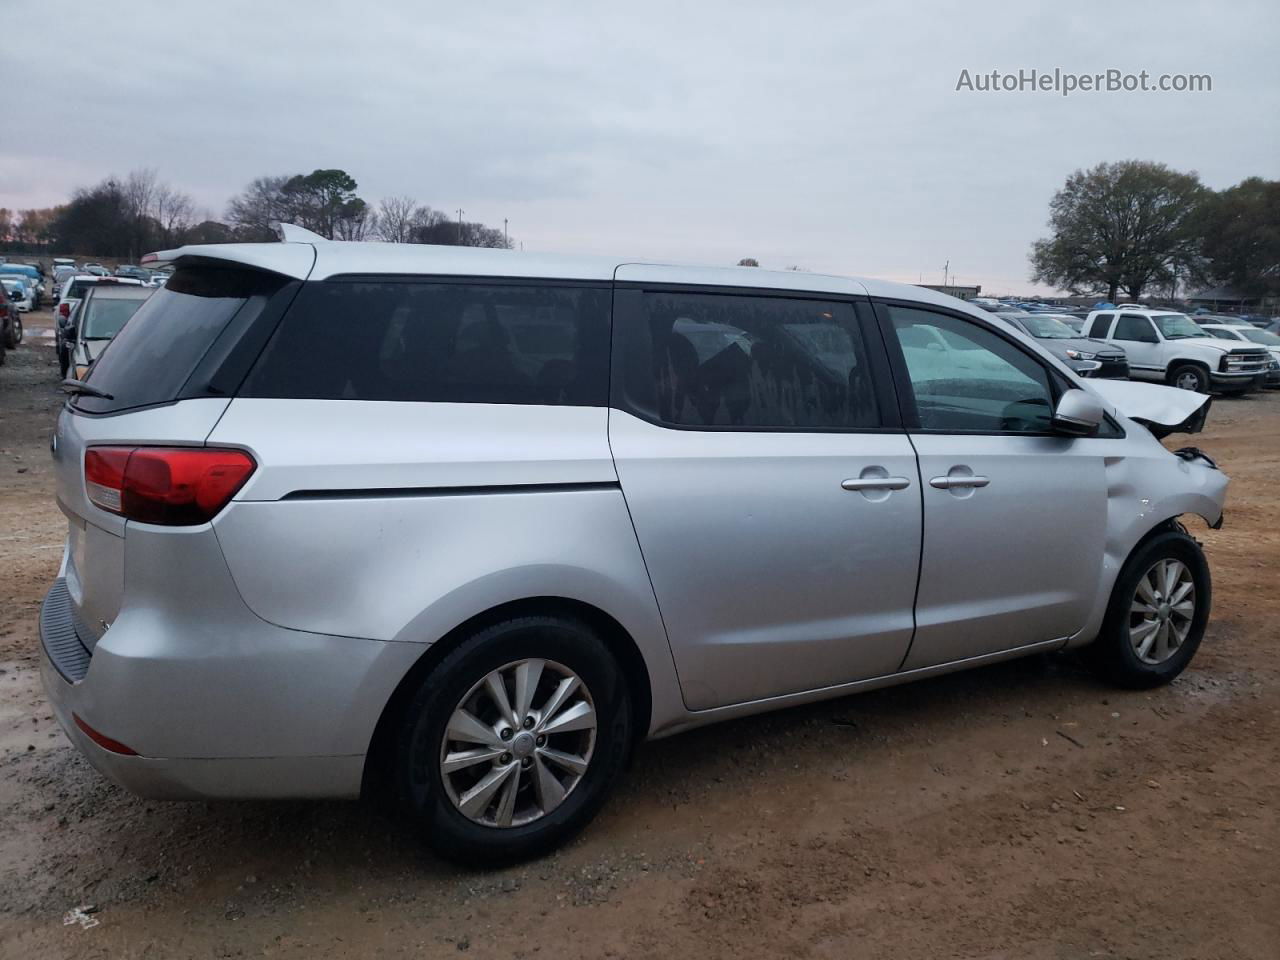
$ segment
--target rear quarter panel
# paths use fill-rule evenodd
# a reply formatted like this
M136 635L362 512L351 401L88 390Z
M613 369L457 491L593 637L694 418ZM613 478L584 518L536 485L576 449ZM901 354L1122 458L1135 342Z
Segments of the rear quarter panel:
M606 408L298 400L235 399L209 439L210 444L245 447L260 464L251 481L213 524L240 595L257 616L279 626L316 633L428 645L474 616L505 603L537 597L561 597L593 605L616 619L636 642L649 670L655 715L676 709L679 700L669 646L608 448Z

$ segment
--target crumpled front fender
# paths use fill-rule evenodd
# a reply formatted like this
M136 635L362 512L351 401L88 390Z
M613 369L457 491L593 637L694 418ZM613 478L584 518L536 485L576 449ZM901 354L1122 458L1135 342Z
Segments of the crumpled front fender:
M1111 411L1143 425L1158 438L1177 432L1196 433L1202 429L1210 407L1212 398L1208 395L1156 384L1114 380L1089 380L1084 383L1110 407Z

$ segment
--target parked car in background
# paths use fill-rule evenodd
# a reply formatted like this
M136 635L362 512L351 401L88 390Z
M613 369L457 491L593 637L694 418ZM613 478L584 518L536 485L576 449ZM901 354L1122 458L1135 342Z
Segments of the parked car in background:
M170 275L169 273L161 271L157 271L150 274L146 282L150 287L161 287L166 283Z
M21 312L29 312L34 309L35 297L28 279L19 275L7 275L0 272L0 282L4 287L6 298Z
M81 378L125 324L154 291L144 285L96 284L89 287L71 319L64 334L71 373L77 379Z
M64 376L71 365L71 349L67 332L80 302L90 289L98 285L126 285L141 286L139 281L127 278L105 277L87 274L78 274L64 281L60 299L55 311L55 343L59 364Z
M1125 351L1121 348L1102 340L1095 340L1079 337L1077 332L1056 318L1043 314L1002 314L1001 317L1021 332L1036 339L1040 345L1068 365L1080 376L1110 379L1128 379L1129 367Z
M28 281L32 300L32 309L39 309L45 292L43 273L34 265L9 262L0 263L0 277L9 276L18 276L23 277Z
M1280 335L1266 331L1250 325L1223 324L1221 325L1205 325L1204 329L1215 337L1230 341L1241 341L1262 346L1270 352L1272 362L1265 381L1267 387L1280 387Z
M1237 316L1205 313L1193 316L1195 323L1201 326L1211 325L1215 326L1250 327L1255 326L1247 320Z
M109 270L100 264L90 262L82 265L81 271L86 274L103 277L111 275Z
M78 271L74 265L59 265L54 266L52 280L51 297L55 302L60 300L63 284L70 277L77 275Z
M1048 317L1056 320L1070 328L1076 335L1080 335L1084 325L1085 315L1079 315L1068 313L1042 313L1037 315Z
M5 296L0 298L0 358L2 358L4 350L14 348L22 342L24 336L23 321L15 303Z
M1202 550L1177 522L1187 512L1220 523L1228 479L1200 452L1169 452L1154 434L1200 429L1209 398L1145 384L1085 379L994 316L918 286L786 272L688 267L459 248L328 242L193 246L169 253L179 268L108 347L60 413L53 440L58 506L69 516L66 551L40 617L42 675L53 715L94 767L135 792L166 797L356 796L368 785L390 785L440 852L472 865L534 856L561 844L597 815L639 741L735 717L1071 646L1116 684L1143 689L1174 680L1193 658L1209 619L1210 575Z
M135 265L121 265L114 270L114 275L118 277L136 279L142 282L148 282L151 276L151 271Z
M1202 393L1214 390L1221 392L1243 392L1261 387L1270 365L1270 355L1264 348L1241 345L1236 348L1210 335L1183 313L1159 310L1118 309L1091 312L1085 328L1086 336L1122 346L1128 357L1131 377L1159 382Z

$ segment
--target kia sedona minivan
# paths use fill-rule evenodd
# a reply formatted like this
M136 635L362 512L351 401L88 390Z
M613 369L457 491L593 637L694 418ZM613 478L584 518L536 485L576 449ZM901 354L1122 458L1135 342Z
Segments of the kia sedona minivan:
M474 863L534 856L566 840L600 809L638 741L721 720L1037 653L1078 647L1103 676L1130 688L1167 683L1185 668L1201 642L1210 608L1210 570L1180 516L1220 524L1227 478L1195 448L1169 453L1156 436L1200 429L1210 398L1166 387L1085 379L992 315L924 288L806 273L696 267L435 246L326 242L286 227L287 243L188 247L147 258L177 269L124 326L68 398L53 439L58 504L69 520L66 552L40 619L44 683L61 726L97 769L139 795L180 798L350 797L391 785L442 854Z

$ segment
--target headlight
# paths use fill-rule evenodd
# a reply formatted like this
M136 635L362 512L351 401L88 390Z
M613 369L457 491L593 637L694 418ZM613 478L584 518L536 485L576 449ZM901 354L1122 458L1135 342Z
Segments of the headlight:
M1066 354L1067 357L1074 360L1093 360L1097 357L1096 353L1067 349Z

